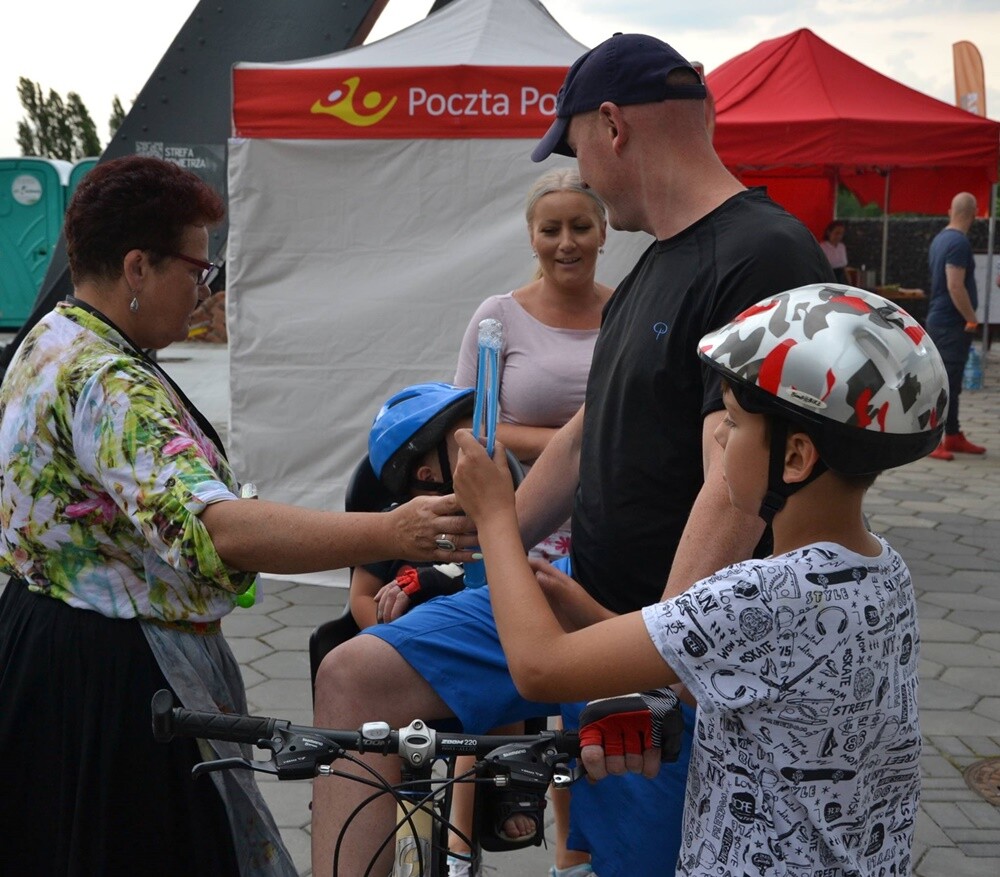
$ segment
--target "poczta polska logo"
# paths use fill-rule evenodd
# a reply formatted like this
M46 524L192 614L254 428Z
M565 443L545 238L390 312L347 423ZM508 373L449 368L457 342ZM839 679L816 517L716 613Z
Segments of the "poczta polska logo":
M405 106L408 117L454 118L483 117L505 118L530 115L553 116L556 108L556 94L544 91L533 85L523 84L507 90L494 91L487 87L446 92L419 85L411 85L405 89ZM310 109L310 113L330 115L354 127L371 127L385 119L401 101L399 95L387 97L376 88L365 91L360 76L355 75L343 80L326 98L316 100Z

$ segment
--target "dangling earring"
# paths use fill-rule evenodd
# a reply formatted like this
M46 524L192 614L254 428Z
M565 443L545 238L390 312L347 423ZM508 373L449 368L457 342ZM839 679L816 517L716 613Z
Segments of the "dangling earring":
M140 307L138 299L136 295L134 294L129 306L130 312L134 314L138 312Z
M606 249L602 246L600 247L599 248L599 254L604 254L605 250Z

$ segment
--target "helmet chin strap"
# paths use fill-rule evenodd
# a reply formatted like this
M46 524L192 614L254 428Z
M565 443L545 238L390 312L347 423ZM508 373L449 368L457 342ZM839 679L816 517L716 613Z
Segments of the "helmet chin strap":
M821 458L817 459L808 477L802 481L793 483L786 483L783 477L788 431L788 423L780 418L773 418L771 425L771 436L769 456L768 487L757 515L770 527L775 516L785 505L787 498L806 486L826 472L828 468Z

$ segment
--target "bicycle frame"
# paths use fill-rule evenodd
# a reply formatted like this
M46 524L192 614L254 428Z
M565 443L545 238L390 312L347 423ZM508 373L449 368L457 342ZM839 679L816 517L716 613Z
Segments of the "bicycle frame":
M397 816L392 877L414 877L426 871L430 875L446 875L447 859L448 828L441 823L445 817L440 796L444 794L443 790L434 790L432 782L432 766L430 762L416 769L405 760L400 783L407 787L407 791L400 791L397 801Z

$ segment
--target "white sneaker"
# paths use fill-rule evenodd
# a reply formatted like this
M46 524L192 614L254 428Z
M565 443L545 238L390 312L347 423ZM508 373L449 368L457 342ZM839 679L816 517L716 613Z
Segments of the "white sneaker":
M549 877L597 877L590 863L583 863L564 869L558 869L553 865L549 871Z
M471 870L471 864L469 860L459 858L449 854L447 860L449 877L473 877Z

